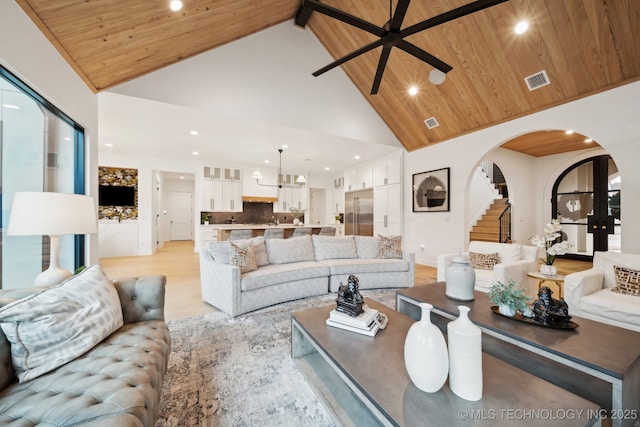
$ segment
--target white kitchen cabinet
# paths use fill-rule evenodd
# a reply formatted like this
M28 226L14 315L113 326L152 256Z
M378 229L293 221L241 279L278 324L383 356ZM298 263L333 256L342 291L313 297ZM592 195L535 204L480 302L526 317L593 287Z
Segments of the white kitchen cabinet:
M234 181L230 181L222 180L222 207L221 211L228 212L243 212L242 199L242 182L233 180Z
M344 179L344 191L354 191L373 187L373 168L371 162L354 168L345 170Z
M396 153L392 153L375 160L373 164L373 176L374 186L377 186L393 184L398 184L401 182L402 164L402 155L400 151Z
M401 214L402 198L401 187L399 183L377 187L374 190L374 235L402 235L402 230Z
M291 188L283 187L278 189L278 201L274 205L274 212L279 213L289 213L291 206L303 210L308 209L308 190L306 186L302 186L301 188Z
M202 175L199 207L201 211L218 212L241 212L243 208L242 203L242 175L240 169L217 166L206 165L202 167Z
M208 243L214 241L218 241L218 236L219 232L217 226L213 225L200 225L199 240L199 248L205 248Z
M200 210L209 212L220 211L224 211L223 206L223 182L219 180L207 179L201 179L200 204Z

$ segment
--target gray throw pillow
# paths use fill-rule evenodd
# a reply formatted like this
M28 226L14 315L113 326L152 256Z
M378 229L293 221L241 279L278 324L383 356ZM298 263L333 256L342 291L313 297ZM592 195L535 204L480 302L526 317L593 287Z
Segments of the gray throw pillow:
M311 235L306 236L292 237L285 239L265 239L266 250L268 259L270 264L280 264L296 262L311 261L315 260L314 252Z
M113 284L105 275L99 265L94 265L60 284L14 302L0 308L0 325L11 345L11 353L13 365L20 382L25 382L51 371L81 356L123 325L123 315L118 294Z

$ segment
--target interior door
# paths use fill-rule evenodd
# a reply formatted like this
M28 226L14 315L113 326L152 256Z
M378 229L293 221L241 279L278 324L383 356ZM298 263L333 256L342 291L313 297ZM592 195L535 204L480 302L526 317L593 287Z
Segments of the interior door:
M170 229L170 240L192 240L193 221L192 206L192 193L187 192L171 191L171 206Z
M620 189L621 179L617 167L609 155L605 155L587 159L570 167L559 177L554 186L553 211L563 227L563 237L575 246L567 253L567 258L591 260L594 251L620 250L621 223L620 218Z

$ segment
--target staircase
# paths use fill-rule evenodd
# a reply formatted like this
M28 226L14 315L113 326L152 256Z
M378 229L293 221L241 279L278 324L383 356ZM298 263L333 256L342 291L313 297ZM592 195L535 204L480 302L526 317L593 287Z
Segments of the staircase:
M470 241L477 241L500 242L500 223L499 218L503 211L505 210L508 199L504 198L496 199L494 201L481 218L473 227L470 233Z

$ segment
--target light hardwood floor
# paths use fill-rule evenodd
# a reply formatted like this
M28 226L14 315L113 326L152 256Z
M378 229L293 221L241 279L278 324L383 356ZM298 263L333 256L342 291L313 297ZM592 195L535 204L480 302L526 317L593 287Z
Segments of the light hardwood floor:
M158 250L154 255L144 256L116 257L102 258L99 261L107 276L113 279L118 278L148 275L167 275L166 301L165 306L165 318L169 320L178 319L216 311L218 310L202 301L200 288L199 261L198 253L194 252L194 243L190 241L165 242L165 247ZM415 279L416 284L425 284L435 281L437 270L433 267L416 264ZM570 272L590 268L591 263L557 259L556 264L560 274L566 274Z

